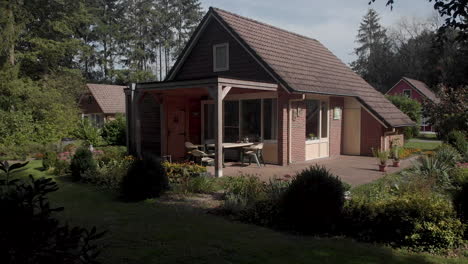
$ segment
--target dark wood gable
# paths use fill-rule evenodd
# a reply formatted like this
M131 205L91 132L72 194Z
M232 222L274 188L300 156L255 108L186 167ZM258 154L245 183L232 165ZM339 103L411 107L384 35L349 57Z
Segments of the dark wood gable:
M258 63L226 30L217 20L211 18L202 34L184 63L174 78L174 80L185 80L219 76L267 82L274 82L273 78ZM229 42L229 70L221 72L213 72L213 45L224 43Z

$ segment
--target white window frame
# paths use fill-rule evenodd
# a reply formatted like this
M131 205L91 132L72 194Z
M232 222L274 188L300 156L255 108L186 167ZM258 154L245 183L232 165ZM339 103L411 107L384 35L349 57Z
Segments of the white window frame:
M227 43L222 43L213 45L213 71L215 72L228 71L229 69L229 47L229 43L225 42ZM226 47L226 67L217 67L216 62L216 49L220 47Z
M325 99L308 98L305 100L314 100L319 101L320 106L319 107L319 117L318 134L318 138L316 139L310 139L306 137L306 144L312 144L324 142L328 142L329 140L330 126L330 104L329 99L323 100ZM323 124L322 117L322 104L325 104L327 107L326 113L327 121L327 128L326 126L327 132L327 137L322 137L322 122Z
M411 98L412 94L412 90L410 89L404 89L403 91L403 95L409 97L407 98ZM409 95L404 94L406 93L404 92L409 91Z

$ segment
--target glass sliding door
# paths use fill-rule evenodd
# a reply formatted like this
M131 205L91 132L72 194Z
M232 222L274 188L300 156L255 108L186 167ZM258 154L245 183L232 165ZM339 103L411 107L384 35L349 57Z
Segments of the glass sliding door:
M261 137L261 99L254 99L252 100L241 100L241 139L246 138L246 137L251 141L258 141Z
M224 104L224 137L223 141L226 142L237 142L239 139L239 101L225 101Z

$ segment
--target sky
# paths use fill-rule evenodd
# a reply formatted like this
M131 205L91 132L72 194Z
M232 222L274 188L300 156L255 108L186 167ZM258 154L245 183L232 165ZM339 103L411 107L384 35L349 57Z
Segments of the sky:
M361 19L370 7L374 8L379 14L381 18L381 24L386 27L394 25L404 17L409 18L426 19L435 15L433 4L426 0L397 0L392 10L385 6L387 0L378 0L369 6L369 0L201 0L203 8L207 10L210 6L216 7L303 35L317 39L329 49L345 63L349 63L355 59L353 51L356 46L355 40Z

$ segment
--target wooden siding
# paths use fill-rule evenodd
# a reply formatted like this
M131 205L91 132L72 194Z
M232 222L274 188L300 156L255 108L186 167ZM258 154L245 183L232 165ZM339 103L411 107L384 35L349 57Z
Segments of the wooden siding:
M183 80L194 79L218 76L244 79L268 82L274 82L270 75L259 65L252 56L245 51L245 49L215 20L211 20L205 30L175 77L174 80ZM213 72L213 45L229 42L229 71Z
M160 156L161 152L161 125L160 108L160 104L155 101L152 95L147 95L141 100L140 106L139 113L141 117L141 129L140 127L141 135L141 149L142 153L150 153L155 155Z
M92 95L89 93L85 94L84 94L81 99L79 104L83 114L100 113L102 113L102 111L96 100L93 95Z

